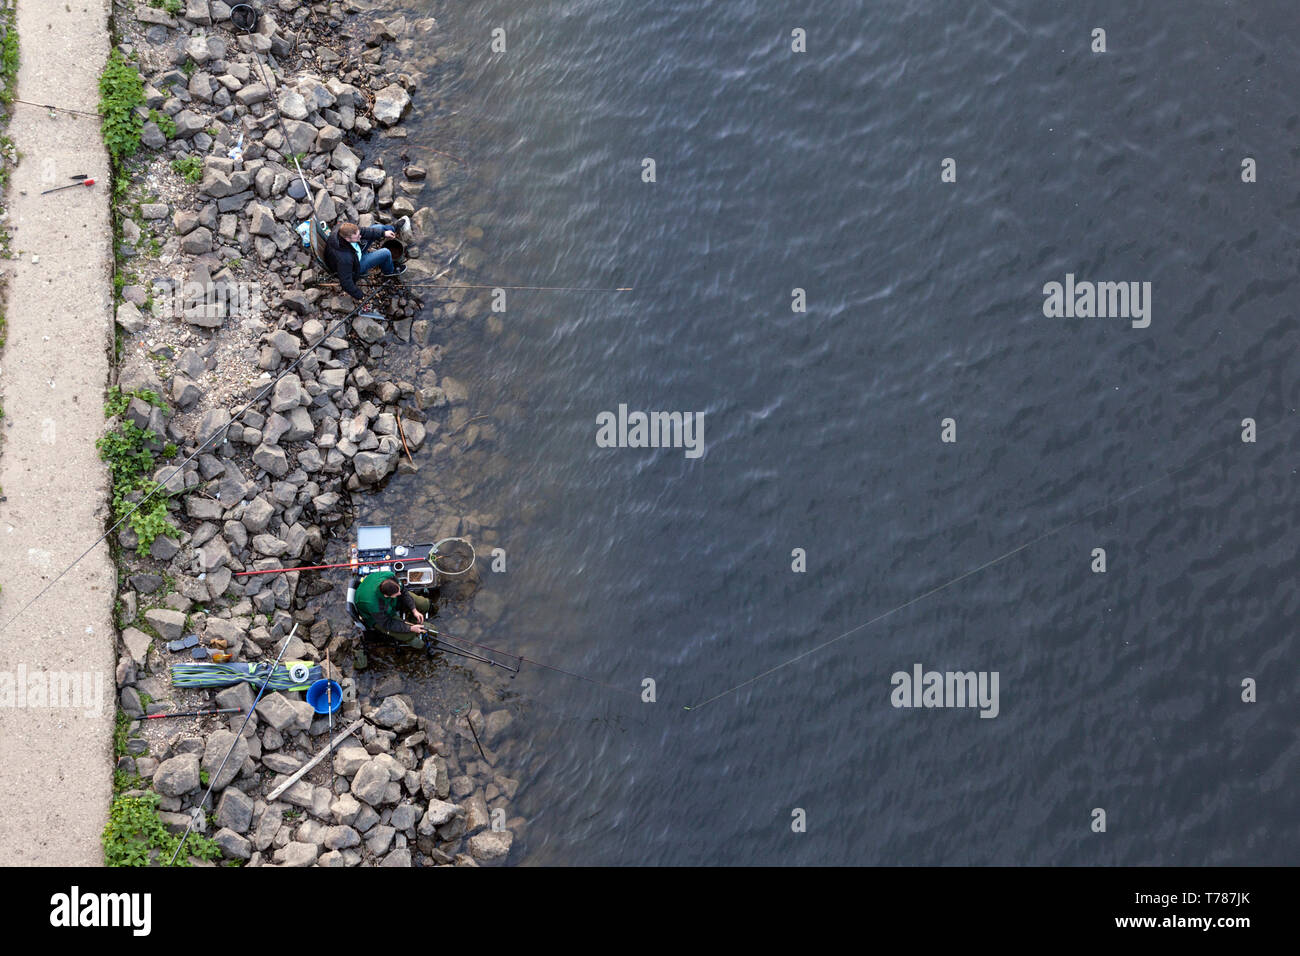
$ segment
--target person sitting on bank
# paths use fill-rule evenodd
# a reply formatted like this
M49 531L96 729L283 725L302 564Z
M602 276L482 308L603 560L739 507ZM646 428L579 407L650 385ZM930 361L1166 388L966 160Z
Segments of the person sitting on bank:
M324 245L323 256L325 262L338 277L342 287L355 301L364 298L357 284L360 277L377 266L385 276L399 275L406 271L406 265L395 266L391 251L385 248L370 248L373 244L387 238L397 238L399 231L404 236L410 235L410 219L404 215L395 225L378 224L364 228L350 222L340 223L330 234Z
M437 634L423 623L431 608L429 599L406 591L392 572L370 572L357 586L354 599L356 610L369 628L392 638L397 642L416 649L429 646L425 634L430 633ZM405 619L405 613L414 618L414 624Z

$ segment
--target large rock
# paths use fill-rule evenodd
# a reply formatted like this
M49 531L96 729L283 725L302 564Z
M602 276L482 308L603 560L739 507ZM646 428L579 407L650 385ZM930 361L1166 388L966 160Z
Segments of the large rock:
M284 122L285 131L289 139L287 150L289 154L305 154L313 147L317 134L317 128L311 123L289 119ZM319 191L324 193L324 189Z
M275 477L283 477L289 473L289 467L287 457L283 450L263 443L254 450L252 458L257 465Z
M396 462L395 456L387 455L374 452L358 452L353 459L354 465L358 479L367 484L375 484L382 480L392 469Z
M242 519L242 523L246 530L254 535L265 531L275 510L273 505L265 498L259 495L250 501L245 507Z
M133 334L141 331L147 326L147 321L132 302L124 302L117 308L116 319L117 323L127 332Z
M249 754L248 741L241 736L237 737L228 730L218 730L209 735L200 768L209 774L209 784L215 790L221 790L227 787L241 771ZM217 772L228 751L230 755L218 776Z
M153 776L153 787L161 795L167 797L179 797L196 789L200 784L200 760L197 754L185 753L168 759L159 764Z
M148 650L152 640L150 636L135 628L129 627L122 630L123 643L132 660L138 665L145 665L147 658Z
M306 395L299 380L296 375L289 374L278 380L274 386L271 398L270 407L273 412L286 412L305 403L303 399Z
M206 227L198 227L180 239L180 250L188 254L198 255L210 252L212 248L212 231ZM216 324L220 325L220 318Z
M177 130L176 139L188 139L207 128L208 122L204 117L188 109L183 109L172 118Z
M252 854L252 845L249 840L230 828L223 828L216 833L213 838L225 857L232 859L249 859Z
M420 772L420 784L421 792L426 799L431 799L435 798L444 799L450 794L450 782L445 760L438 756L432 756L425 759Z
M413 729L417 722L415 713L404 698L394 695L385 699L373 715L374 722L380 726L394 730L400 733Z
M399 121L410 104L410 98L405 89L397 84L390 84L376 93L372 112L375 118L381 125L388 126L393 125Z
M461 806L440 800L430 800L424 816L421 820L417 832L422 836L431 836L436 828L444 825L453 819L461 810Z
M283 865L289 867L307 867L315 863L320 849L315 843L295 842L288 843L284 850Z
M509 853L513 840L513 834L508 830L495 831L487 830L471 837L469 841L469 850L474 859L482 861L496 860L504 857Z
M282 732L296 724L297 720L297 712L289 699L279 692L273 692L264 696L257 706L256 711L259 717L276 730Z
M271 236L275 230L276 222L275 216L269 208L260 203L253 203L250 208L251 216L250 232L257 236Z
M215 816L215 822L218 827L228 828L240 834L246 834L251 826L254 812L254 801L239 789L231 787L226 789L218 803Z
M311 112L306 101L302 95L295 90L286 88L281 90L278 96L278 108L281 115L288 119L301 121L307 119Z
M353 827L343 825L328 827L324 841L325 846L332 850L339 850L357 846L361 843L361 837Z
M351 778L366 764L370 761L370 755L363 746L355 741L351 741L340 745L335 751L333 758L335 771L339 775Z
M387 765L375 758L363 765L351 782L351 792L358 799L374 807L380 806L384 802L388 789L390 777Z
M263 102L269 97L269 89L263 84L259 82L245 85L235 93L235 98L238 103L248 106Z
M373 344L380 341L385 336L385 330L378 322L363 315L353 319L353 330L361 339L369 344Z
M186 615L178 611L161 608L155 608L145 612L145 621L156 629L161 637L168 642L182 637Z

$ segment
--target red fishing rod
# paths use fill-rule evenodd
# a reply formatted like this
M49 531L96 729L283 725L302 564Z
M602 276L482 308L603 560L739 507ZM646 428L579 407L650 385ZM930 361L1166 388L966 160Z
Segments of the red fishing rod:
M345 568L356 568L361 566L359 563L349 562L348 563L312 566L268 569L250 571L236 572L234 576L243 576L276 573L285 573L297 571L330 569Z

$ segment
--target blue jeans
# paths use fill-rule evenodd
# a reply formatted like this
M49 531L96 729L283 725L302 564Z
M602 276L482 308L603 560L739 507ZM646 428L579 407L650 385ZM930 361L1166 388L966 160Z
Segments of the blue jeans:
M379 267L384 275L391 275L395 273L395 267L390 250L381 248L370 251L371 240L365 240L361 242L362 253L359 260L359 271L363 275L375 267ZM396 232L396 228L392 226L376 223L375 226L384 230Z

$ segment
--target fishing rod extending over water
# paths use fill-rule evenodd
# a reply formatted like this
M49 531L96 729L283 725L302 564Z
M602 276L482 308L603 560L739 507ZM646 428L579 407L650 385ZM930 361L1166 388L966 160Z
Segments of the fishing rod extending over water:
M634 291L634 287L572 287L468 284L432 284L433 280L410 279L401 281L403 286L417 286L425 288L495 290L500 289L510 291L544 291L590 293L617 293ZM332 288L342 288L338 281L325 281L315 284L319 287Z

